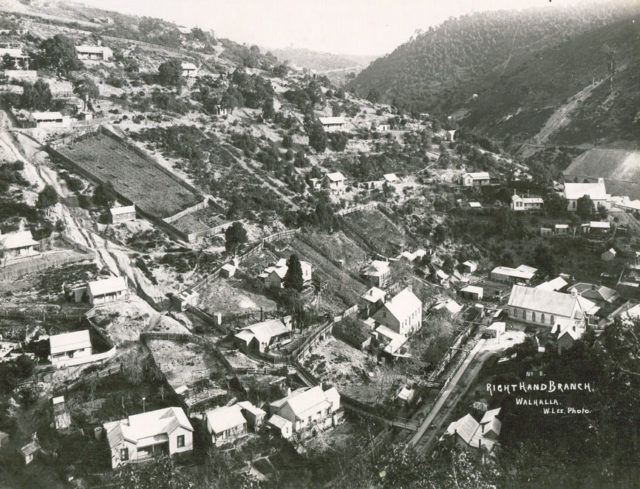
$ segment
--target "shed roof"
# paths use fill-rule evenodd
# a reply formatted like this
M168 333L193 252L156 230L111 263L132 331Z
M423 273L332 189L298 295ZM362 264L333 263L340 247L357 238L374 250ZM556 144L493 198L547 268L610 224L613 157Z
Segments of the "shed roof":
M248 342L255 336L261 343L269 343L272 338L291 332L291 316L287 316L283 319L277 318L257 323L242 329L242 330L234 336Z
M483 288L478 286L469 285L461 289L461 292L469 293L479 295L483 294Z
M225 406L214 409L207 410L205 414L207 419L207 424L210 431L215 434L219 434L227 430L244 424L246 421L242 413L241 407L237 404L230 406Z
M465 443L470 444L474 435L478 429L480 425L470 414L466 414L466 415L458 420L451 423L447 429L447 434L449 435L458 434Z
M559 276L546 282L540 284L535 288L546 290L557 291L565 287L569 283L565 279Z
M307 411L319 405L332 402L327 397L321 386L315 386L302 392L295 392L287 398L286 405L287 403L297 418L302 418Z
M125 214L133 213L137 212L135 211L135 207L136 206L132 205L130 206L126 206L114 207L110 209L110 212L112 216L117 216Z
M344 117L335 116L333 117L319 117L321 124L326 125L332 125L345 124L346 121L345 121Z
M110 278L94 281L88 283L89 292L93 297L105 295L118 292L123 291L127 289L126 281L124 277L110 277Z
M344 175L340 172L330 172L332 173L327 173L326 176L330 181L337 182L342 181L345 179Z
M375 303L381 300L384 300L386 296L386 292L376 287L372 287L364 293L361 298L371 303Z
M51 354L54 355L68 351L87 348L91 347L90 335L88 330L83 330L81 331L77 331L50 336L49 338Z
M483 180L490 179L490 174L487 172L469 172L464 175L466 175L470 177L474 180Z
M23 248L38 245L37 241L33 240L32 236L31 231L27 230L25 231L21 231L0 235L0 248L7 250Z
M276 414L274 414L268 419L268 423L273 425L280 429L281 430L285 429L287 426L291 426L292 424L290 421Z
M64 118L60 112L44 111L35 111L31 112L31 116L37 121L58 120Z

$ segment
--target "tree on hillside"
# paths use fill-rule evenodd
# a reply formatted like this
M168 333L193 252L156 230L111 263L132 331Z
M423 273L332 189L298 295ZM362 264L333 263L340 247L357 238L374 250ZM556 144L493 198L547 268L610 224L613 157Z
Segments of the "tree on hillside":
M102 206L110 206L116 201L117 197L113 184L109 181L99 185L94 189L93 196L93 201L95 205Z
M366 99L370 102L374 103L378 103L380 100L380 93L376 88L372 88L368 91Z
M588 220L592 218L595 212L595 208L594 204L592 200L589 195L584 195L577 200L576 212L579 217L584 220Z
M597 207L597 212L599 219L603 221L607 219L608 215L608 209L604 206L600 204Z
M33 110L47 110L51 108L52 99L52 95L48 84L40 78L34 84L26 83L23 84L23 91L19 103L21 108Z
M266 120L274 119L272 118L275 116L275 112L273 98L270 97L266 99L265 100L262 107L262 117Z
M172 59L162 63L159 67L158 72L158 77L160 84L170 87L180 87L183 81L182 74L182 67L180 59Z
M73 82L73 91L77 96L83 100L85 111L89 102L95 99L99 96L99 90L95 83L89 77L83 77L85 78L78 79Z
M247 233L244 227L241 222L236 221L229 227L225 231L225 247L228 252L235 252L240 245L247 242Z
M541 244L535 248L534 255L534 263L538 269L540 274L547 276L552 276L555 272L556 267L555 258L552 252L549 247Z
M291 135L287 134L285 134L282 139L282 147L287 149L292 148L293 144L293 140Z
M55 189L50 185L46 185L42 191L38 195L37 203L37 207L42 208L46 208L56 204L58 201L58 195Z
M293 289L297 291L301 291L304 284L301 264L299 259L295 253L290 256L287 262L288 269L284 278L284 287L288 289Z
M546 197L544 202L544 206L550 216L555 217L559 217L563 215L567 212L568 203L567 199L558 194L554 192L550 194Z
M16 68L15 63L14 61L9 54L5 54L2 59L2 62L0 63L0 67L5 70L11 70Z
M309 125L307 132L309 140L309 144L313 149L319 153L323 153L326 149L327 145L327 138L326 134L322 125L318 120L313 120Z
M42 51L41 57L41 61L44 66L49 66L54 68L61 73L66 74L72 71L82 69L82 63L78 58L74 43L70 38L60 34L57 34L51 38L46 39L41 43L40 47Z

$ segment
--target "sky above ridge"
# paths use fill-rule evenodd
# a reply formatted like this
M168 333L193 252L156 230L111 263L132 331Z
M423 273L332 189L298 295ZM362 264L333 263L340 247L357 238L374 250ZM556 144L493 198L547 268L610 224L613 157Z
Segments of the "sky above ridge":
M87 5L129 14L158 17L190 27L198 26L204 29L213 29L218 37L228 38L241 43L255 44L269 48L295 47L340 54L371 55L384 55L413 36L418 28L424 30L449 18L472 12L503 9L552 8L576 4L578 0L332 0L79 0Z

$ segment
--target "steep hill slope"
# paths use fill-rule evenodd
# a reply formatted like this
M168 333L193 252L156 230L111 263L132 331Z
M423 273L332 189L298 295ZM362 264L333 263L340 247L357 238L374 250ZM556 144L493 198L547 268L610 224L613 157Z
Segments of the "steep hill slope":
M540 143L552 142L560 144L599 144L620 139L633 140L634 130L637 138L637 100L640 95L638 76L640 72L640 22L634 17L629 17L575 36L564 42L545 49L515 57L502 73L490 73L482 81L477 99L467 105L468 112L461 122L464 126L496 138L512 137L518 140L533 138ZM609 76L609 63L613 58L616 68L612 86Z
M271 49L270 52L279 59L300 67L315 70L321 72L333 70L342 70L352 68L363 68L373 60L376 56L364 56L337 54L313 51L308 49L300 48L284 48L280 49Z
M440 112L448 115L466 102L484 86L483 79L489 75L500 76L513 66L512 59L556 45L592 28L605 25L629 11L621 5L615 8L602 6L587 8L552 8L529 10L521 12L498 12L480 13L449 20L402 45L390 54L375 61L358 75L350 85L363 95L373 88L381 92L386 101L392 101L398 106L414 110Z

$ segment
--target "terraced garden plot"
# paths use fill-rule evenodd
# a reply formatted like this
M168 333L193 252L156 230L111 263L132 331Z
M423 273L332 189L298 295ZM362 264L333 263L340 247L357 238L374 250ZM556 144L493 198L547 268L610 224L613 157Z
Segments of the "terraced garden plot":
M123 195L145 211L162 218L171 216L186 208L194 205L202 200L202 196L194 192L182 184L178 179L162 169L156 162L132 150L111 136L98 132L89 135L73 142L62 148L59 148L59 152L74 161L102 181L111 181L116 191Z
M386 216L378 210L370 211L358 211L348 214L343 217L343 222L346 224L345 229L345 233L356 241L360 246L364 246L376 252L385 256L393 256L398 254L405 240L404 231L399 228Z

